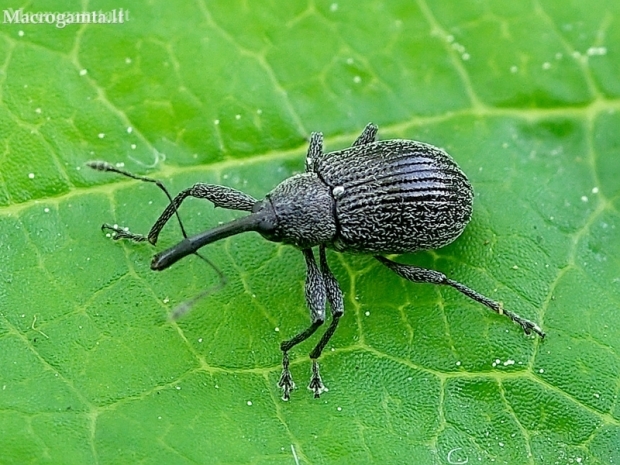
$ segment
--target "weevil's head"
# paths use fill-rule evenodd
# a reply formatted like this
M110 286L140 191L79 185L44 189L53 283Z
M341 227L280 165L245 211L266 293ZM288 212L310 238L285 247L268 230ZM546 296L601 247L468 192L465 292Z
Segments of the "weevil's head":
M260 214L264 218L256 230L268 240L290 244L303 249L331 242L335 236L337 231L335 217L335 204L329 188L315 173L302 173L287 179L277 186L261 201L254 206L253 214Z

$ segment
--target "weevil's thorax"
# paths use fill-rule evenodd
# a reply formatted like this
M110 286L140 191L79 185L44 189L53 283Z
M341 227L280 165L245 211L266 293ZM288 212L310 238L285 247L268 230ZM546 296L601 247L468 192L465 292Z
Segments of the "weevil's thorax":
M258 231L268 240L290 244L302 249L332 242L336 234L336 224L334 213L335 205L328 186L314 173L303 173L288 178L271 191L266 197L264 201L270 203L276 218L276 227L269 232Z

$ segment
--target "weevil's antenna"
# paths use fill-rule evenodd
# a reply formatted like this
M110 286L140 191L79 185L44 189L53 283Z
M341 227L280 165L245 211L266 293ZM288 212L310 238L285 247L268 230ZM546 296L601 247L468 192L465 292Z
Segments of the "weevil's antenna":
M177 208L174 203L173 198L162 182L156 179L131 173L104 161L92 161L85 164L95 170L107 172L113 172L137 180L153 183L163 191L174 208L176 217L180 226L181 232L186 240L188 237ZM173 311L171 315L171 320L177 320L189 312L198 301L210 294L220 290L227 284L227 279L221 270L210 260L196 251L193 253L207 263L215 272L219 278L219 282L190 299L177 306Z
M92 161L85 164L93 169L100 171L117 173L133 179L156 184L166 195L170 203L174 205L172 196L162 182L156 179L151 178L134 174L119 168L109 163L102 161ZM182 222L178 211L175 206L175 214L178 220L184 238L188 237Z

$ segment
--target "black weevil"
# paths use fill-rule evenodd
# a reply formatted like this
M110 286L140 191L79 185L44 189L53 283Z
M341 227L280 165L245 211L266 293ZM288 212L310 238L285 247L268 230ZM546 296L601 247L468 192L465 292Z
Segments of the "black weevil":
M133 178L156 183L169 197L170 203L155 223L147 236L131 233L124 229L108 225L102 227L114 231L114 239L126 238L135 241L148 241L154 245L163 227L187 197L205 199L222 208L252 212L250 214L193 236L187 237L176 245L154 256L151 265L152 270L164 270L182 258L215 241L246 231L256 231L268 240L293 245L303 252L307 268L305 292L311 323L308 328L280 344L283 355L283 371L278 384L283 390L283 398L287 400L294 385L289 368L288 350L311 336L326 320L326 301L331 306L332 322L310 354L313 364L309 387L317 398L325 389L320 376L317 359L333 334L344 311L343 294L336 279L327 264L325 249L331 248L337 251L372 254L379 261L400 276L413 282L448 285L519 324L527 334L535 331L541 338L546 335L538 325L502 307L501 303L492 300L436 271L397 263L381 255L440 248L452 242L461 234L471 217L473 197L473 190L467 178L450 156L440 149L424 143L408 140L376 141L377 126L369 123L350 148L330 153L323 153L323 137L321 133L312 133L305 166L305 172L286 179L261 200L229 187L199 183L181 192L173 200L159 181L132 174L104 162L90 162L89 166L98 170L116 172ZM319 247L319 265L315 260L312 247Z

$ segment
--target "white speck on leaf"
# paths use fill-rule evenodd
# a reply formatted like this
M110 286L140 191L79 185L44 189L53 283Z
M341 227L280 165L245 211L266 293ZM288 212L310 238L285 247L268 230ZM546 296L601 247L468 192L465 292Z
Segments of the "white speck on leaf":
M82 76L86 75L87 74L87 70L86 69L82 69L81 71L80 69L79 75Z
M586 196L582 196L581 199L583 202L588 202L588 197Z
M33 179L35 178L35 174L33 173L29 173L28 175L29 179Z
M593 189L592 187L592 194L597 194L599 193L599 189L598 187L594 187Z
M253 402L248 400L247 403L248 406L252 406L253 404L251 403Z
M585 53L589 56L601 56L606 55L607 51L607 47L590 47Z
M103 133L99 133L98 136L101 140L102 139L105 137L105 134Z

